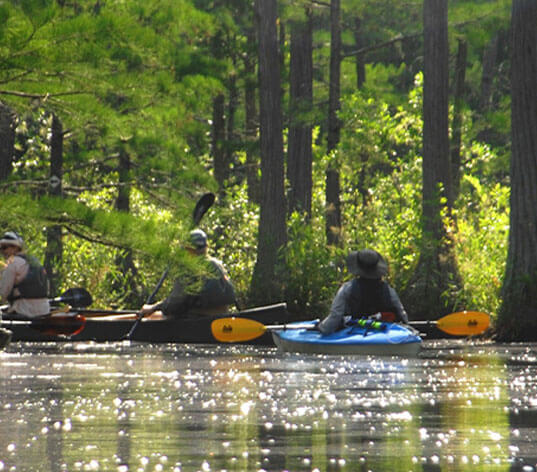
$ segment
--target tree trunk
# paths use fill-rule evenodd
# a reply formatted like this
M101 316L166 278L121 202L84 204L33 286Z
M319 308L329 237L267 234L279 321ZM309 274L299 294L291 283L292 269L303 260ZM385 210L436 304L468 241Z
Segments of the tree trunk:
M115 259L121 275L120 278L115 279L112 285L116 292L121 295L120 305L127 306L138 306L141 300L139 292L136 284L137 270L134 263L132 251L130 249L126 249ZM118 177L119 182L117 198L115 204L116 210L128 213L130 212L130 196L131 192L130 177L131 161L129 155L122 146L119 152Z
M356 63L356 70L357 88L361 90L366 79L365 56L364 54L357 54L355 59ZM363 46L362 32L361 25L362 19L357 17L355 20L355 27L353 32L354 34L356 50L360 50Z
M327 152L330 153L336 149L339 143L341 126L339 118L337 114L340 109L340 80L341 46L340 5L340 0L331 0L330 5L331 38L330 59L329 100L328 123ZM325 228L328 245L339 245L341 241L340 177L335 156L331 160L328 168L326 172L326 187L325 191L326 201L326 216Z
M289 212L297 211L306 213L310 218L311 214L312 184L312 124L313 88L312 29L311 12L306 10L306 19L302 22L295 21L291 25L290 80L290 118L288 142L288 152L287 173L290 187L288 195L289 201Z
M252 280L250 295L252 301L256 303L269 303L282 299L282 282L277 273L277 268L280 262L280 251L286 243L286 209L284 193L284 167L283 148L280 71L277 27L277 0L256 0L255 6L259 25L259 53L260 119L261 179L262 194L258 235L258 252Z
M457 58L455 72L455 77L454 108L452 126L451 159L453 198L452 204L457 200L460 190L461 168L461 150L462 128L462 114L464 102L464 95L467 49L467 44L465 40L459 40Z
M50 291L49 296L56 296L61 286L61 273L63 246L62 235L62 229L60 225L54 225L47 228L47 245L45 251L44 266L49 277L50 284L49 289ZM53 114L51 127L50 150L50 156L51 160L50 164L49 195L58 197L62 197L63 157L63 141L64 137L62 124L55 114Z
M16 121L16 116L10 108L0 102L0 181L4 180L11 174L14 150Z
M499 33L493 36L485 49L483 56L481 87L480 106L482 111L486 111L490 109L492 104L492 95L494 78L496 74L498 60L499 38Z
M223 188L227 175L227 169L226 156L224 147L226 130L225 127L225 110L225 98L223 94L218 94L213 101L213 113L212 136L212 143L213 165L215 179L218 183L220 188Z
M404 294L405 304L415 318L428 319L453 311L456 292L460 286L460 279L451 241L444 225L443 213L452 201L448 122L448 59L447 0L424 0L424 63L423 130L423 184L422 207L422 239L418 264L415 276Z
M256 99L256 88L257 84L256 75L256 61L254 55L248 52L244 60L245 72L245 122L246 144L246 174L249 200L256 203L260 203L260 180L258 176L259 172L258 147L258 129ZM247 33L248 44L255 44L255 29L248 29Z
M537 78L537 3L533 0L512 0L512 42L511 65L512 108L511 131L512 137L510 215L509 247L505 274L502 290L502 302L497 322L497 335L500 340L511 341L537 341L537 335L537 199L537 91L536 86Z

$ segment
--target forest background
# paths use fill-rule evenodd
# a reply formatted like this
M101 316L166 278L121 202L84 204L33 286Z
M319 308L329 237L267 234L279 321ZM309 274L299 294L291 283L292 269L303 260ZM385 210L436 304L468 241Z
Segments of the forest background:
M383 254L390 263L389 282L398 290L411 318L433 319L459 309L486 311L498 317L501 339L523 339L536 332L535 248L525 255L531 265L521 291L534 293L526 300L521 323L514 323L513 290L505 288L509 247L512 144L512 86L513 34L511 9L525 0L430 0L410 2L387 0L277 1L209 0L17 0L0 2L0 230L15 229L24 236L30 252L43 259L52 280L52 296L69 287L86 287L98 307L140 307L167 266L172 269L159 295L164 296L176 276L197 267L184 250L196 201L203 192L212 191L219 197L200 225L209 235L212 253L225 263L236 286L241 307L285 301L296 319L324 316L339 285L349 278L344 259L350 250L371 247ZM426 123L445 123L445 140L438 132ZM536 25L533 9L524 15Z

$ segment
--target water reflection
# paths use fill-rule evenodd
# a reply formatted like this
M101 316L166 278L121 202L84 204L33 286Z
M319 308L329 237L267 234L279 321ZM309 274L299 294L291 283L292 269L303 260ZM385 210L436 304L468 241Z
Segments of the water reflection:
M14 344L0 355L2 378L0 420L0 470L21 471L287 471L534 471L537 461L534 439L537 431L537 346L477 344L427 341L423 356L417 359L367 358L282 354L274 349L256 346L221 346L119 344Z

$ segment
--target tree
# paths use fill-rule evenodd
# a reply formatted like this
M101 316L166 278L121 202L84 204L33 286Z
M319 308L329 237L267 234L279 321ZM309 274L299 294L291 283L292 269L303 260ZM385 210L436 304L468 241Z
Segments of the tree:
M512 0L512 25L511 82L512 92L511 119L512 149L510 172L511 179L509 247L506 267L502 290L502 301L497 322L497 335L500 340L537 340L537 210L537 90L535 86L537 78L537 4L534 0Z
M260 207L257 260L254 269L251 287L251 299L257 303L268 303L280 299L282 292L281 278L277 273L277 267L281 260L279 252L286 242L286 208L284 192L284 165L281 104L280 65L277 28L277 0L256 0L255 6L259 27L259 89L261 176L262 197Z
M446 227L445 218L450 216L452 197L452 189L448 126L448 59L447 0L425 0L423 7L424 31L424 80L423 103L423 142L422 239L418 264L415 277L405 294L405 301L415 317L424 319L454 311L454 296L460 285L460 279L453 250L453 246ZM431 307L437 307L437 311L431 314Z
M289 212L296 211L304 212L311 217L312 181L312 118L313 96L313 69L312 46L312 15L311 10L307 9L303 18L291 21L290 81L290 116L288 148L287 173L290 187L288 200Z
M341 53L340 0L331 0L330 5L330 27L331 31L329 93L328 127L327 148L328 154L336 150L340 137L340 132L341 124L338 115L340 108L340 77ZM326 234L328 243L334 245L338 245L341 241L340 177L337 164L333 157L326 171Z

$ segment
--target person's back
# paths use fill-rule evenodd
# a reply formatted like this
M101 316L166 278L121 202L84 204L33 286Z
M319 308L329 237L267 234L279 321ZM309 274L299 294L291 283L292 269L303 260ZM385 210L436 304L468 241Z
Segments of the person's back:
M193 276L189 277L190 280L175 280L173 288L167 298L157 304L144 307L144 311L148 313L152 311L159 310L167 317L179 318L192 315L207 315L225 313L229 310L229 306L235 303L236 296L233 285L222 263L218 260L208 255L208 241L205 233L199 229L191 232L191 246L189 250L194 254L201 257L207 262L206 273L199 281ZM189 294L186 287L191 285L200 286L199 292Z
M373 250L367 249L351 252L346 260L349 271L357 277L343 284L339 289L332 303L329 315L319 323L318 328L323 334L328 334L342 328L346 316L353 317L369 316L379 312L392 312L396 317L397 321L408 323L408 316L395 290L386 282L381 279L388 273L388 264L379 253Z
M17 233L10 231L5 233L0 240L0 250L6 259L6 266L3 270L0 279L0 298L10 303L6 311L7 316L14 317L33 318L49 314L50 308L48 297L48 279L45 271L37 259L24 253L23 248L24 243L22 239Z

